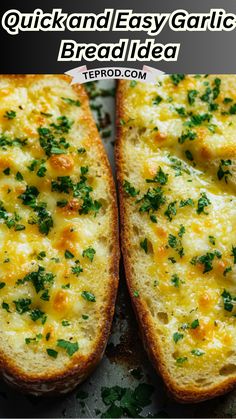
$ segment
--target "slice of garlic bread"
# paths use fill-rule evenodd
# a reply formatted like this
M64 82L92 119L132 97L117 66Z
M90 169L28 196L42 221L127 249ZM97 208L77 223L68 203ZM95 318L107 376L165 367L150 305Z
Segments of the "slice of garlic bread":
M109 164L89 108L88 98L82 86L78 85L71 87L69 77L57 75L3 76L0 79L0 261L1 268L0 277L0 358L1 374L7 382L33 394L48 394L54 392L68 392L90 373L102 357L110 329L114 308L118 279L118 265L119 259L115 189Z
M236 75L214 76L187 76L176 74L171 76L161 76L155 85L140 83L120 82L118 93L118 104L116 157L119 185L121 214L122 246L128 285L147 350L156 368L162 375L168 388L177 400L184 402L195 402L214 397L232 389L236 383L236 199L234 166L236 161Z

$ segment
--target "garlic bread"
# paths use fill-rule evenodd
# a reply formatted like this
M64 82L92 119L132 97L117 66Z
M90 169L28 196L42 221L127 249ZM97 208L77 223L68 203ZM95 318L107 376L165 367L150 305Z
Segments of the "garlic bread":
M0 311L1 315L0 334L0 362L1 374L6 381L20 389L36 395L67 392L88 376L102 357L110 329L114 308L118 279L118 267L119 257L115 190L109 163L90 111L87 95L81 85L70 86L70 77L56 75L1 75L0 80L0 161Z
M124 81L120 82L117 97L117 123L118 135L116 149L116 159L119 185L122 240L122 247L128 286L146 347L155 367L161 374L169 390L179 402L197 402L220 395L233 388L236 383L236 198L235 183L236 139L236 75L192 75L174 74L160 76L155 84L150 84Z

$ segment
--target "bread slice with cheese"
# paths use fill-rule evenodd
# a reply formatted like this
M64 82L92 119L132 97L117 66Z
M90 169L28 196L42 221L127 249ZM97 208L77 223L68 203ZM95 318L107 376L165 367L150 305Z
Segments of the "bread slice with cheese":
M8 383L35 395L69 391L88 376L102 357L109 333L113 315L118 279L118 266L119 258L117 224L117 211L114 185L108 161L89 107L87 95L81 85L70 86L70 77L56 75L1 75L0 80L0 271L0 366L2 376Z
M119 85L117 101L118 116L117 121L118 135L116 149L116 157L119 185L122 238L122 247L128 286L146 348L155 367L161 374L169 390L179 402L196 402L211 398L231 390L236 384L236 201L235 178L236 146L236 75L191 75L176 74L159 76L156 84L151 84L122 81Z

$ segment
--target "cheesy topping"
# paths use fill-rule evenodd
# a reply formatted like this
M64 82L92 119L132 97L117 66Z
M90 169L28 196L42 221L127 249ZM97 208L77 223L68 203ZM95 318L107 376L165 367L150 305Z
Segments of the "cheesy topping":
M87 109L87 100L81 88L78 92L70 86L67 79L56 76L8 77L3 75L0 80L0 273L1 351L14 359L18 359L25 369L33 363L35 373L45 373L49 367L48 362L53 362L55 367L60 368L70 362L71 357L89 354L92 350L105 315L106 307L104 300L108 292L110 273L107 265L110 257L109 240L111 236L111 195L106 165L101 164L102 157L100 150L95 143L97 132ZM35 366L33 354L37 354L37 366Z
M130 234L132 265L133 269L132 286L134 297L141 299L149 313L154 333L160 337L163 356L172 372L179 379L185 375L184 383L194 382L198 386L210 384L211 377L215 375L219 381L236 372L236 222L235 169L236 147L236 75L208 76L175 74L170 76L161 76L155 85L127 82L122 84L123 105L121 125L123 140L122 146L124 182L123 189L128 208L128 226L134 234Z

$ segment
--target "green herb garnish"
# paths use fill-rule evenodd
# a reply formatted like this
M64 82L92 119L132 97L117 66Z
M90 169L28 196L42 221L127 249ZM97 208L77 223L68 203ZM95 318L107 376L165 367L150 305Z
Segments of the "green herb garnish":
M83 291L81 294L82 297L86 300L90 302L96 302L96 298L94 294L88 291Z
M91 247L89 247L83 251L82 256L85 257L86 257L92 262L96 253L95 249Z
M66 350L67 353L70 357L74 355L74 353L78 351L79 350L79 346L77 342L73 342L67 341L63 339L59 339L58 341L57 339L57 346Z

